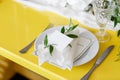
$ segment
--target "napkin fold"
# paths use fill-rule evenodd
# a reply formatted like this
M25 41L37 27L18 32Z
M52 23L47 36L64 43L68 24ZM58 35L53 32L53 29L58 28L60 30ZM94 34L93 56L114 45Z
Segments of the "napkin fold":
M34 52L37 53L38 57L38 64L41 65L45 62L47 62L58 67L62 69L67 69L71 70L73 66L74 59L74 55L76 52L78 40L78 38L74 38L76 39L72 39L69 43L66 44L68 45L63 49L62 50L61 52L59 49L57 49L56 45L52 45L54 46L54 49L51 56L51 53L50 55L49 48L45 48L43 43L39 45L38 44L38 49ZM68 33L62 34L65 35L61 37L63 37L66 36L67 37L65 34L74 34L78 36L79 36L79 31L77 27L76 29L75 29L72 31ZM56 38L51 38L49 39L49 36L50 36L54 37L52 36L57 37L59 36L54 36L56 32L56 31L48 35L48 40L50 40L50 39L54 39ZM70 47L68 44L72 45ZM65 42L65 40L63 40L64 41L63 45ZM61 43L62 41L62 40L61 38ZM66 41L68 41L67 38ZM52 40L54 41L56 40ZM60 43L59 41L58 43ZM53 42L52 44L54 44Z
M49 48L45 48L44 43L43 41L43 43L38 45L38 49L34 52L37 54L38 58L38 64L41 65L45 62L46 62L53 65L58 67L62 69L66 69L71 70L73 66L75 60L76 61L84 52L84 51L88 49L88 45L90 46L91 41L88 39L86 39L80 36L79 28L78 27L73 30L73 31L65 33L66 34L62 34L65 36L62 36L62 37L66 36L64 37L68 37L65 35L69 34L74 34L78 36L79 37L71 40L71 38L70 41L68 40L69 38L62 38L65 39L67 39L65 40L70 42L68 43L67 44L66 43L63 39L63 45L65 42L66 46L67 45L64 49L63 47L61 52L61 49L57 49L56 45L52 45L54 46L54 49L51 56L51 53L50 55ZM51 42L52 40L55 42L57 42L53 39L58 38L58 36L56 37L55 32L57 34L58 34L55 30L54 32L48 35L48 44L49 42L49 41L51 39ZM49 38L49 36L55 37L55 38ZM83 47L83 45L85 45L86 43L86 46ZM59 46L64 46L62 45L61 45ZM54 44L53 42L51 43ZM63 33L59 33L61 34ZM62 43L62 39L61 40ZM81 45L80 43L81 41ZM58 43L57 45L59 45Z

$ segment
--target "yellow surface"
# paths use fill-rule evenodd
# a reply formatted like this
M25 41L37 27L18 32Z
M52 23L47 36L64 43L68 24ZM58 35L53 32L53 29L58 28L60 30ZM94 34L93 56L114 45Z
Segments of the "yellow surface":
M97 58L109 45L114 44L115 46L114 50L112 50L111 54L107 57L105 61L94 71L89 80L120 80L120 75L119 77L120 71L120 61L114 61L118 58L117 56L118 48L120 41L120 39L116 37L116 33L112 31L109 31L111 35L112 36L110 41L106 43L102 44L100 44L100 48L98 53L96 57L92 60L86 64L80 66L74 67L73 68L71 71L67 70L63 70L54 66L50 65L51 64L46 63L41 66L40 67L37 63L38 61L37 57L32 54L32 53L34 50L33 45L32 48L25 54L21 54L20 55L19 50L26 45L41 33L47 26L50 23L54 24L55 26L58 25L63 25L68 24L69 20L61 16L48 12L43 12L37 11L33 9L14 2L10 0L2 0L0 3L0 55L1 55L33 71L51 80L80 80L80 79L83 75L87 73L94 63ZM91 32L95 32L96 30L89 28L79 23L81 26L91 31ZM77 23L77 21L74 22Z

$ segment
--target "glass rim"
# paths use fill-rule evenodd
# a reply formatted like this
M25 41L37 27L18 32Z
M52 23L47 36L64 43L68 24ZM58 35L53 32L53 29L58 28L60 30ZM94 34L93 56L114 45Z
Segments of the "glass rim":
M94 1L93 4L93 8L96 8L102 10L112 10L114 8L114 4L111 4L106 8L103 7L103 8L100 6L101 5L96 2L98 1Z
M111 6L107 8L103 8L99 7L94 3L93 5L93 9L97 9L103 11L107 11L111 10L112 12L113 8L112 6Z

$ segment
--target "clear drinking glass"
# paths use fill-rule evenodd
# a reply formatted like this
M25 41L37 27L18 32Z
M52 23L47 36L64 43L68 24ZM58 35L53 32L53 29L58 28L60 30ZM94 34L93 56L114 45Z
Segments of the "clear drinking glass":
M94 13L96 18L97 23L99 26L100 27L97 33L95 34L99 41L100 42L104 43L105 42L109 41L110 39L110 35L107 31L106 33L106 29L105 29L107 24L110 19L111 15L113 11L112 5L113 7L111 0L95 0L93 4Z

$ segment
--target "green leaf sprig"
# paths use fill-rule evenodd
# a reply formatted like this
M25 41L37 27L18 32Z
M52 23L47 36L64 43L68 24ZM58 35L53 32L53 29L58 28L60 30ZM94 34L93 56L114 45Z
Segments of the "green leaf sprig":
M48 44L48 36L46 35L44 39L44 46L45 48L49 48L49 51L52 57L53 49L54 51L54 46L52 44Z
M64 33L62 34L67 33L73 31L78 25L79 24L73 25L72 20L73 19L70 19L69 26L69 28L67 29L63 26L61 29L61 33ZM48 36L46 35L44 39L44 48L49 48L49 51L51 55L51 57L54 49L54 48L53 44L48 44ZM71 38L78 38L78 36L74 34L67 34L65 35ZM70 46L72 49L72 45L70 44L67 45Z
M72 22L72 19L70 17L69 28L65 28L65 27L64 25L61 29L61 33L66 34L64 33L68 33L74 30L78 25L79 24L74 25ZM67 34L65 35L71 38L78 38L78 36L74 34ZM70 44L67 45L70 46L72 49L72 45Z
M67 28L67 32L70 32L74 30L78 25L77 23L76 25L70 26L68 30Z
M118 32L117 36L120 36L120 30L118 30Z
M118 0L113 0L113 1L115 5L114 9L113 14L111 17L111 21L115 22L114 23L114 27L116 27L117 24L120 23L120 12L119 7ZM119 38L120 34L120 30L119 29L117 35Z
M69 27L67 30L64 26L61 28L61 33L64 33L62 34L67 33L73 31L78 25L79 24L73 25L73 24L70 18L70 22ZM78 38L78 36L74 34L67 34L65 35L71 38Z
M44 43L45 49L48 45L48 36L46 35L44 39Z
M67 33L73 31L78 25L79 24L75 25L72 25L74 26L67 28L69 29L65 29L64 25L61 29L61 33L64 33L62 34ZM78 36L74 34L67 34L65 35L71 38L78 38Z
M73 38L78 38L78 36L74 34L67 34L68 37Z
M114 23L114 27L116 27L117 24L120 23L120 22L119 9L117 5L116 5L114 9L114 12L112 16L111 15L111 19Z
M61 29L61 33L63 33L64 35L65 31L65 27L63 26Z

